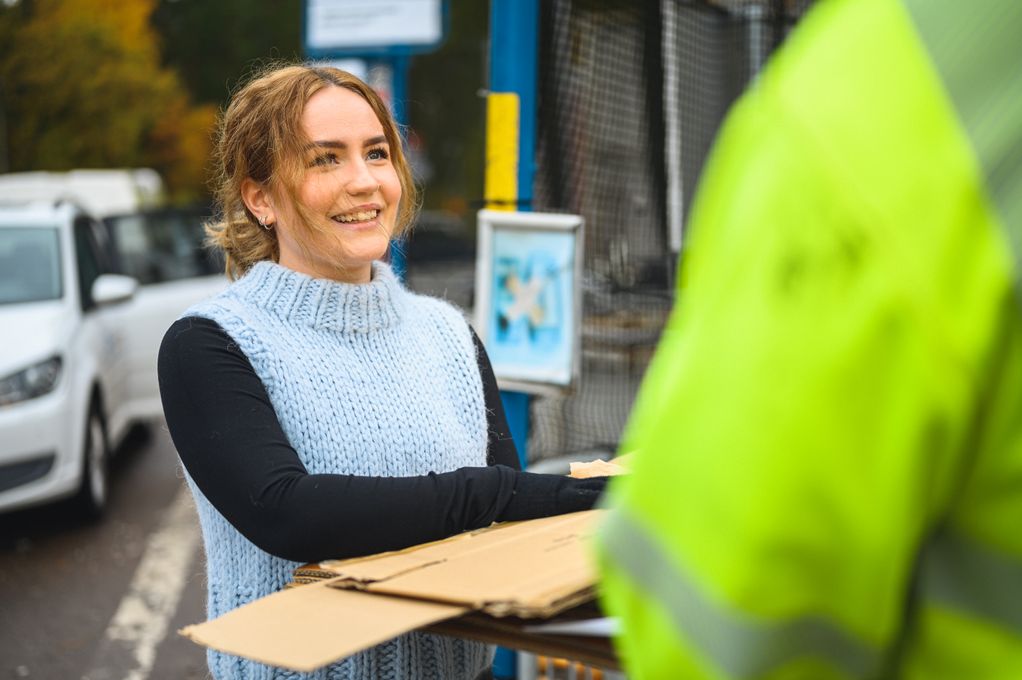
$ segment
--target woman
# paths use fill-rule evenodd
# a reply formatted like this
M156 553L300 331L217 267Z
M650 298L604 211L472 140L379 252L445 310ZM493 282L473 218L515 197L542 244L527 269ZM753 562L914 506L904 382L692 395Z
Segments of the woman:
M220 222L210 227L212 240L223 249L232 283L225 292L189 310L166 334L160 351L159 374L166 419L197 503L208 562L208 614L211 618L283 587L298 563L403 548L499 521L532 518L591 508L605 482L520 472L487 356L460 313L447 303L407 292L382 260L392 237L406 231L416 209L415 191L394 122L376 92L346 72L326 67L288 66L258 76L235 94L221 121L217 149ZM332 678L474 678L487 669L491 652L482 644L414 632L355 655L311 677ZM275 678L295 675L212 651L209 665L215 678Z

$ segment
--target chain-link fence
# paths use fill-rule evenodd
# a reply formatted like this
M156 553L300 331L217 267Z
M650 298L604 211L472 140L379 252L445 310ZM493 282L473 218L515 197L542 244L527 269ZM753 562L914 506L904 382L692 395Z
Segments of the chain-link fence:
M610 455L615 451L641 379L673 302L673 274L682 241L682 227L705 158L725 113L809 3L762 0L722 1L545 0L541 5L537 163L534 210L579 213L586 219L582 330L583 376L575 393L554 397L537 397L532 403L529 455L531 461L557 456Z
M684 223L708 152L726 112L812 1L804 0L540 0L537 137L533 211L577 213L585 217L581 379L574 393L532 399L529 462L564 456L577 459L614 454L635 395L673 303L674 271L684 244ZM425 214L422 226L409 244L408 275L411 288L441 296L470 310L473 298L473 252L461 252L458 224L447 224L439 214Z

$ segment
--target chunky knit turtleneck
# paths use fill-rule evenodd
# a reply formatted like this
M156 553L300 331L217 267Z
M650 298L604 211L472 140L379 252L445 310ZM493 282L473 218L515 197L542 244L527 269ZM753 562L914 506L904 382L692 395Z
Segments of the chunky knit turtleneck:
M385 264L374 264L371 283L357 285L314 279L264 261L219 295L185 313L214 320L244 352L266 389L286 436L310 474L336 473L390 477L421 475L486 464L486 420L482 389L470 330L458 311L444 302L406 292ZM483 644L413 632L365 651L311 675L299 675L210 651L210 668L216 678L474 678L488 663L489 653ZM208 569L208 616L212 618L284 587L297 563L269 555L248 541L213 507L189 477L202 525Z
M255 264L245 276L234 284L231 293L286 323L345 334L371 333L384 330L397 325L408 311L412 300L421 299L402 288L390 268L384 263L374 263L371 281L367 284L347 284L325 279L315 279L267 261Z

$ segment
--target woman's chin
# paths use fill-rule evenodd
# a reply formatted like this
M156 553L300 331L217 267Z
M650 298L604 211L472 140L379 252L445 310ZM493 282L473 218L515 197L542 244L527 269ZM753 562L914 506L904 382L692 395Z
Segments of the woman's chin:
M339 266L344 269L353 270L361 270L371 267L373 262L382 260L387 257L389 250L389 241L388 241L380 247L367 248L352 252L345 253L345 255L337 259Z
M374 232L366 232L359 234L357 238L345 239L343 243L338 243L341 247L333 250L334 260L340 263L363 264L381 259L387 254L390 244L390 238L381 230Z

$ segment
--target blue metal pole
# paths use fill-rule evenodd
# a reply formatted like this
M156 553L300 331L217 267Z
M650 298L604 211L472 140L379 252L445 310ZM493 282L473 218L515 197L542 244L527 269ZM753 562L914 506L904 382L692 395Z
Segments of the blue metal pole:
M529 409L530 395L520 392L504 390L500 394L501 400L506 416L509 429L516 446L520 466L524 469L527 463L526 451L525 447L528 439L529 427Z
M389 57L392 76L392 98L391 107L394 118L402 132L407 125L407 104L409 57L402 55ZM405 238L396 238L391 241L389 250L391 267L399 280L404 281L407 269L407 262L404 250Z
M535 147L539 0L491 0L490 25L490 61L489 90L495 93L516 93L519 101L519 141L517 179L517 210L530 210L533 195L532 186L535 169L534 153ZM524 393L504 391L500 394L523 469L527 460L530 396ZM511 680L517 676L517 657L511 649L497 648L492 670L495 680Z
M518 95L520 104L519 152L518 173L518 210L530 210L533 193L532 186L535 169L534 151L535 146L538 43L538 0L492 0L490 22L490 92L513 92Z

